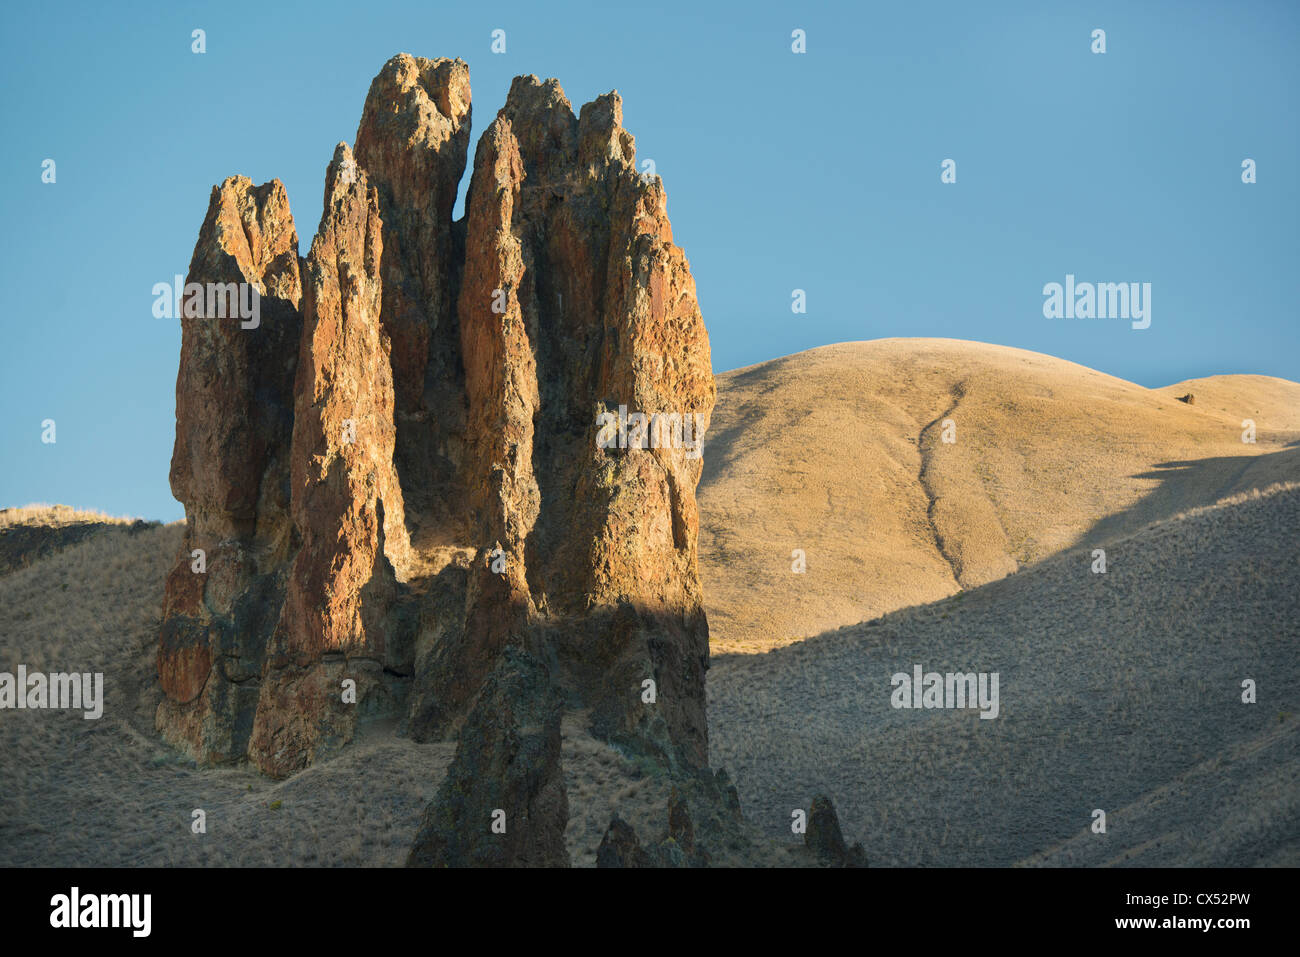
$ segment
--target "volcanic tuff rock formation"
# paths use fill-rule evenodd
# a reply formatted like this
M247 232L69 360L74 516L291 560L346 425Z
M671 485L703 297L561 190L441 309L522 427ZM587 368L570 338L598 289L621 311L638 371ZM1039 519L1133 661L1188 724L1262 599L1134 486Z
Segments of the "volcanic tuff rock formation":
M813 851L819 861L829 865L848 867L867 867L865 852L859 842L850 848L844 840L836 811L830 798L824 795L817 795L812 803L805 833L805 845Z
M377 195L345 144L339 144L327 172L325 210L304 268L303 322L290 457L291 515L302 542L291 566L284 606L268 650L251 744L252 758L272 774L286 773L309 763L318 745L349 738L354 709L338 692L346 671L358 684L358 700L369 700L387 662L387 615L395 597L395 569L405 570L410 558L402 495L394 465L393 390L389 356L390 344L380 325L382 240Z
M165 698L158 710L158 727L202 761L230 761L246 755L267 640L283 603L288 564L297 548L297 533L290 516L290 444L294 415L294 390L301 325L301 286L297 234L283 187L277 180L257 188L245 177L232 177L214 189L189 269L190 282L252 282L261 296L260 323L255 330L241 328L240 321L182 317L182 346L177 391L177 429L170 478L173 495L186 505L186 537L166 585L157 666Z
M706 867L711 863L709 852L697 844L689 803L674 786L668 805L668 828L659 843L647 849L643 847L634 829L615 814L597 850L597 867L604 868L691 867ZM725 802L714 796L713 806L722 806ZM715 832L720 829L714 827L709 830ZM716 781L712 790L717 792Z
M603 736L653 742L663 754L702 766L708 751L703 699L708 636L697 572L698 515L694 495L702 461L679 446L627 451L597 449L592 429L598 413L624 405L637 411L696 413L705 429L715 396L706 337L685 257L671 240L662 185L639 177L617 95L603 96L575 117L556 81L516 78L504 107L480 140L466 202L466 257L458 304L468 421L462 468L479 556L470 569L463 632L430 648L410 708L416 732L444 733L487 673L500 647L519 639L528 621L551 632L546 644L564 684L577 690ZM656 681L656 708L642 705L641 684ZM493 552L505 567L499 575L488 567Z
M562 704L543 667L526 652L508 647L487 681L461 735L451 770L426 814L408 860L408 866L569 866L564 836L569 810L560 763Z
M465 438L465 402L455 302L462 260L463 223L453 223L452 212L465 167L470 137L470 90L468 68L461 60L425 60L402 55L390 60L371 84L356 137L356 161L378 191L383 230L381 322L392 343L392 374L395 394L396 464L412 506L421 518L432 516L443 529L461 519L463 492L454 491L461 478L457 465Z
M251 282L263 298L258 327L215 318L184 318L171 487L186 508L186 539L167 584L158 654L160 731L205 763L248 758L270 775L286 776L350 740L361 715L395 714L416 739L445 739L463 732L480 745L460 747L449 783L488 774L513 820L540 819L502 861L557 862L563 855L564 801L552 707L587 712L594 733L685 775L701 774L708 761L704 687L709 641L697 570L699 456L669 428L654 448L599 448L595 422L604 411L677 414L704 433L715 398L708 343L686 257L673 242L662 183L639 176L617 93L606 94L575 114L556 81L521 76L477 145L463 220L451 216L469 145L470 91L465 63L398 55L371 84L353 151L340 143L326 173L325 208L309 255L303 260L282 184L231 178L214 190L187 282ZM478 850L448 846L433 817L425 845L429 859L478 860ZM521 744L546 760L520 766L509 750Z

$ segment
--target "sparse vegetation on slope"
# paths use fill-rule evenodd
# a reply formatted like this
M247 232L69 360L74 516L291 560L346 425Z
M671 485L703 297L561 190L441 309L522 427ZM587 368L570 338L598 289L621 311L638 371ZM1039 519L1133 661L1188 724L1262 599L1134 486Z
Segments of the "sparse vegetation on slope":
M718 400L704 455L705 469L699 490L701 571L714 653L761 651L974 587L1073 547L1104 545L1160 520L1238 491L1300 477L1300 384L1257 376L1223 376L1152 390L1055 358L1018 349L957 340L889 339L824 347L717 376ZM1241 421L1250 416L1257 425L1256 443L1243 443ZM807 571L793 572L795 549L803 551ZM1194 406L1177 400L1190 389L1199 395Z
M107 515L99 511L79 509L64 505L30 504L25 506L0 509L0 576L27 566L40 559L106 530L125 528L135 533L154 523Z
M1300 729L1287 712L1300 676L1296 648L1300 633L1300 483L1237 495L1214 507L1194 509L1110 543L1106 573L1094 573L1090 549L1071 549L999 581L936 603L903 610L766 654L717 658L710 673L711 760L732 770L746 813L774 837L788 833L790 811L810 792L825 791L835 800L848 840L862 840L872 864L1002 866L1017 864L1300 864L1300 806L1294 783L1300 770ZM1000 714L982 721L974 710L910 710L891 707L891 676L920 664L927 671L1000 673ZM1109 815L1106 835L1090 833L1095 808ZM1244 679L1257 683L1258 704L1242 703Z

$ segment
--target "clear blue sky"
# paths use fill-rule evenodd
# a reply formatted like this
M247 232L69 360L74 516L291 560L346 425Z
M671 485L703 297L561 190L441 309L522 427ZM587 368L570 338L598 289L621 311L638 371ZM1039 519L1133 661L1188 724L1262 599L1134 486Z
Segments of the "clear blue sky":
M653 158L666 186L675 237L690 258L718 372L833 342L896 336L941 336L1001 343L1060 356L1151 387L1213 373L1260 373L1300 380L1300 155L1300 5L1293 2L755 3L374 3L5 3L0 40L5 141L0 251L6 297L0 353L0 506L44 500L168 520L184 514L168 488L180 326L152 317L152 286L186 270L212 185L235 173L285 182L305 252L320 214L324 171L337 141L352 142L369 81L392 53L464 57L472 72L475 141L500 106L515 74L557 76L575 107L616 87L641 159ZM1081 280L1152 282L1152 327L1138 332L1122 321L1044 319L1042 286L1069 273ZM792 289L807 290L808 314L791 314ZM1241 160L1257 161L1258 183L1242 185ZM41 443L41 420L57 420L57 444ZM507 53L490 53L493 29L507 30ZM940 163L956 160L957 184L940 183ZM807 54L790 52L793 29L807 31ZM1107 53L1090 52L1092 29L1106 30ZM191 53L192 29L206 30L207 53ZM43 159L57 161L57 183L41 183Z

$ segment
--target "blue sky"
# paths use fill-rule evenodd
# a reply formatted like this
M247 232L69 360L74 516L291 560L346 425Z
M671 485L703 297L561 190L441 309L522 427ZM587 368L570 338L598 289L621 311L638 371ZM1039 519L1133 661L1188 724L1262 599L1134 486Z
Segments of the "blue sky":
M575 107L613 88L623 94L626 125L665 182L675 237L691 261L718 372L829 343L893 336L940 336L1002 343L1059 356L1151 387L1214 373L1259 373L1300 380L1300 185L1300 5L1293 3L672 3L376 3L6 4L0 34L4 134L0 264L8 297L0 349L0 507L44 500L172 521L184 513L168 489L180 325L152 317L152 286L186 270L212 185L235 173L285 182L305 252L320 214L324 171L337 141L352 142L369 81L392 53L461 57L470 64L476 141L519 73L558 77ZM1042 287L1070 273L1082 281L1152 283L1152 326L1134 331L1126 321L1044 319ZM807 290L807 314L791 313L793 289ZM1256 160L1258 183L1241 183L1241 161ZM806 30L807 53L791 53L791 30ZM956 160L957 183L940 183L942 160ZM490 52L492 30L506 30L507 53ZM41 443L42 420L57 421L57 443ZM191 53L193 29L205 29L207 53ZM1106 30L1106 54L1090 52L1095 28ZM43 159L56 160L57 182L41 182Z

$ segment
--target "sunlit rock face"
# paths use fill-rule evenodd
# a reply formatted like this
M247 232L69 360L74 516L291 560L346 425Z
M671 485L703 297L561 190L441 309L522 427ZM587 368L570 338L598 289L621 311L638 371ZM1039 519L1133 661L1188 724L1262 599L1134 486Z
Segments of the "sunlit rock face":
M455 302L461 266L460 234L451 216L465 168L470 138L471 94L467 64L457 59L424 59L402 54L390 59L371 83L356 136L356 160L378 192L383 231L381 322L391 341L397 436L396 463L408 496L408 522L422 539L446 539L449 526L457 526L464 515L460 493L453 494L464 442L465 420L463 377Z
M186 543L168 583L159 653L159 729L204 761L249 760L271 775L286 776L348 743L362 717L394 714L421 741L474 733L495 748L513 733L482 706L485 687L497 698L527 688L519 713L548 715L536 753L550 756L552 707L585 713L594 734L675 768L702 768L708 756L704 680L709 638L698 575L696 490L715 393L708 342L686 256L673 242L662 182L638 173L618 94L606 94L575 113L556 80L519 77L475 147L463 219L451 215L469 149L470 89L464 62L399 56L389 60L370 87L353 151L340 143L326 173L325 208L308 257L300 260L283 187L230 179L215 191L189 274L198 282L236 277L261 284L263 316L257 330L220 318L184 320L172 489L187 508ZM557 861L553 833L568 812L548 764L509 779L539 817L542 837L506 856ZM206 571L193 571L190 552L208 546ZM497 757L476 753L478 765L497 767Z
M291 514L301 541L289 573L285 604L268 649L249 756L268 773L282 775L309 764L319 748L346 742L351 736L359 705L370 698L387 662L390 611L397 596L396 573L406 571L411 558L401 490L394 464L394 403L389 338L381 327L381 227L377 193L345 144L339 144L326 174L326 208L304 267L303 327L298 366L291 452ZM344 701L339 687L346 674L359 683L357 703Z
M181 311L182 343L177 384L177 427L170 477L172 492L186 507L184 542L166 584L156 667L165 696L156 716L160 730L203 762L235 761L246 753L267 639L283 603L287 566L297 546L290 511L290 455L302 298L297 234L284 188L277 179L257 188L245 177L233 177L214 188L189 267ZM257 294L257 324L240 318L238 310L208 308L207 289L226 291L235 283L237 301Z

